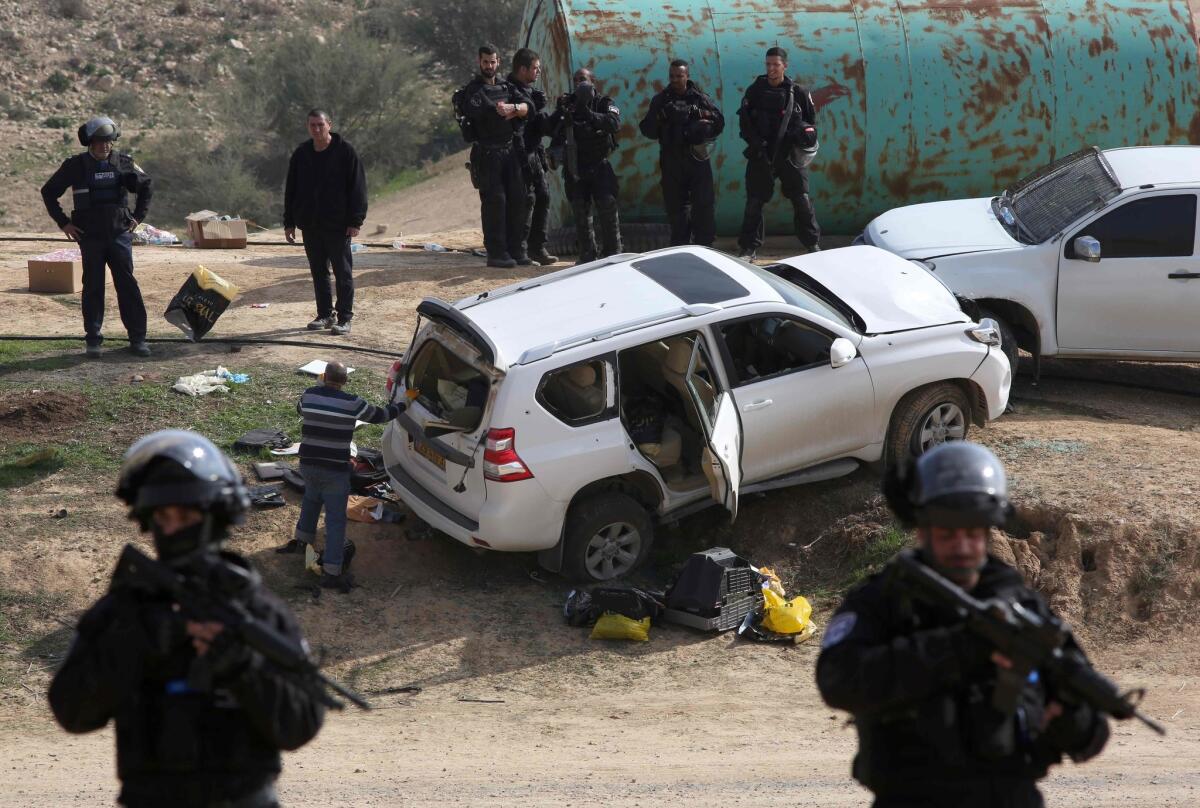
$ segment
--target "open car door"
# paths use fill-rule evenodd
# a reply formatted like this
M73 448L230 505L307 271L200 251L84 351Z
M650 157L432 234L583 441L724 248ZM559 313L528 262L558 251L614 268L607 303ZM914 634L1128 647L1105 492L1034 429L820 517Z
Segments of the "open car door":
M701 337L696 334L686 377L686 386L703 423L707 445L703 453L702 464L713 498L731 512L731 521L736 519L738 507L738 494L742 473L740 462L742 435L736 405L728 391L721 390Z

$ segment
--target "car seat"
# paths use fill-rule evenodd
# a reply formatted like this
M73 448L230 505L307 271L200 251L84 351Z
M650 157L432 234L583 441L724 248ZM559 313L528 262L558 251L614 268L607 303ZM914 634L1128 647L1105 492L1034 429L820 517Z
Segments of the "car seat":
M568 416L574 418L584 418L598 415L605 407L605 396L603 388L597 384L598 376L594 363L586 363L572 366L565 373L559 374L560 386L564 407Z
M693 341L681 336L668 341L668 350L662 367L663 377L669 386L676 390L684 402L689 423L702 435L706 433L695 407L686 380L688 368L693 348ZM716 394L710 384L698 376L694 376L693 385L700 398L700 402L707 412L712 412L712 405Z

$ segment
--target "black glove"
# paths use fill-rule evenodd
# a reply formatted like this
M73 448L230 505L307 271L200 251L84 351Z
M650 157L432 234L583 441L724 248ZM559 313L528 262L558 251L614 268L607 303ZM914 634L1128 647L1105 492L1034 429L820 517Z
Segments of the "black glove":
M582 82L577 84L574 93L575 114L582 114L588 110L595 97L595 86L589 82Z
M219 633L210 644L205 657L214 682L220 683L230 681L239 677L251 667L255 661L255 654L248 645L235 637L233 632L227 628Z
M570 106L574 103L574 96L571 94L561 94L556 101L556 110L561 111L567 111Z

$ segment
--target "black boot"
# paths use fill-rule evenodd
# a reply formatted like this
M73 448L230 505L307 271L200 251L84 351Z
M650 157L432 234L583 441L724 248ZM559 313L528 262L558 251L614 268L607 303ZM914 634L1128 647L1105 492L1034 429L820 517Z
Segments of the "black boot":
M600 255L604 257L621 253L622 247L619 218L619 211L616 197L606 196L596 200L598 218L602 247Z

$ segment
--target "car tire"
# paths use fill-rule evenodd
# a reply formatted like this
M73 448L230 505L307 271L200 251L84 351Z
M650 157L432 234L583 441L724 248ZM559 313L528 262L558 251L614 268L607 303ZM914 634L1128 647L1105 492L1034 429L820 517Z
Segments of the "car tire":
M653 523L647 510L630 496L616 491L595 494L573 505L568 514L564 540L563 571L572 579L593 583L613 581L636 570L647 558L653 539Z
M1001 349L1010 362L1012 377L1016 377L1019 364L1019 349L1014 332L1009 324L995 313L987 309L980 309L980 318L990 318L996 321L1001 335Z
M959 386L948 381L919 388L905 395L893 410L885 451L885 463L890 466L901 465L923 453L934 446L949 440L966 440L970 427L970 403L967 396Z

